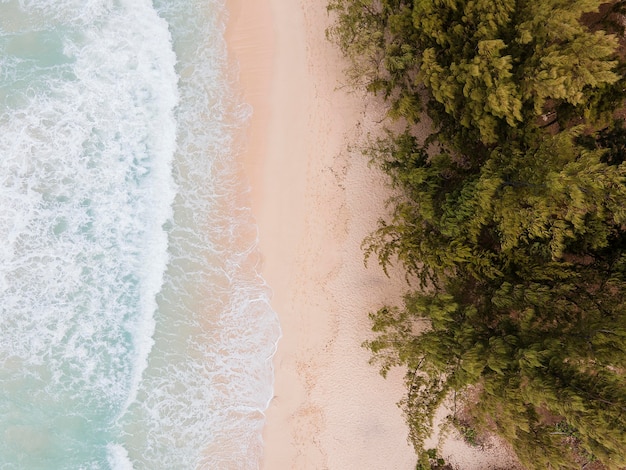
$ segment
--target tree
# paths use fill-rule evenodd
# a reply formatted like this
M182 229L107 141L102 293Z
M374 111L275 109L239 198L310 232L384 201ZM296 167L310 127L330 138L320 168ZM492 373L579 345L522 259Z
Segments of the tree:
M520 123L544 114L548 99L553 107L563 102L576 106L585 104L595 89L618 82L619 77L613 70L618 63L612 59L617 47L617 39L600 31L593 33L579 22L581 15L597 9L602 2L595 0L531 2L510 0L494 2L487 0L466 1L422 0L415 2L413 12L414 24L423 49L421 69L422 78L435 100L444 105L444 112L466 127L477 129L481 140L488 145L498 140L497 126L517 127Z
M366 260L374 255L384 268L397 259L405 269L408 281L418 280L420 290L410 290L400 308L387 306L371 315L376 338L366 343L384 375L393 366L407 367L407 395L401 404L406 414L411 439L419 453L431 429L433 414L448 396L471 388L478 392L479 402L467 406L477 425L498 433L511 443L521 461L530 468L578 468L581 460L596 458L611 470L626 466L626 311L626 173L623 124L607 125L626 94L617 39L595 25L594 32L584 24L602 2L595 0L380 0L333 0L329 7L338 17L329 34L352 61L351 73L371 92L382 93L389 104L389 115L406 121L405 131L388 133L364 150L390 177L399 194L389 202L392 212L364 242ZM422 111L423 98L436 131L422 143L412 127Z
M567 262L554 262L520 269L488 282L457 278L448 282L443 290L429 294L414 292L406 296L403 309L384 307L371 317L378 338L366 343L384 372L396 365L407 366L407 398L402 402L410 427L410 436L418 451L422 450L424 440L430 433L434 412L450 393L462 392L471 384L479 390L478 404L470 409L478 426L494 430L510 442L526 468L576 468L576 455L565 450L571 445L569 437L557 432L545 416L559 420L576 430L578 446L588 455L599 459L607 468L618 469L626 464L622 450L626 444L626 321L624 300L613 297L614 289L626 289L623 279L625 256L621 255L611 266L589 266L584 269ZM424 333L416 335L415 330L426 328Z
M390 104L389 114L395 118L404 118L413 123L418 121L422 110L418 84L416 80L419 62L419 57L412 20L411 1L399 0L330 0L327 10L336 15L337 20L327 31L327 37L337 44L345 55L350 58L351 64L346 73L351 84L360 86L374 93L381 93Z

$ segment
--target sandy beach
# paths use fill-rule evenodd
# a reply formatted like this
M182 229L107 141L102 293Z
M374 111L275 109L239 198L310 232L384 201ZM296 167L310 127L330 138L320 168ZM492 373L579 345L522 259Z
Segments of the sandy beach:
M273 291L272 304L280 319L283 335L274 358L275 394L266 413L264 470L314 469L318 470L415 469L416 457L407 440L407 428L397 403L404 393L403 371L395 370L384 380L368 362L370 355L360 344L371 336L368 313L387 303L398 303L406 287L402 275L387 277L374 262L365 268L360 243L376 227L377 219L385 214L384 202L390 193L383 176L354 147L363 141L381 118L372 99L351 92L342 82L343 60L338 50L324 38L329 21L325 0L228 0L230 15L227 39L233 60L240 65L240 86L245 100L254 107L243 163L251 188L251 204L259 229L262 274ZM456 445L450 452L465 469L489 468L485 461L475 463L466 447Z

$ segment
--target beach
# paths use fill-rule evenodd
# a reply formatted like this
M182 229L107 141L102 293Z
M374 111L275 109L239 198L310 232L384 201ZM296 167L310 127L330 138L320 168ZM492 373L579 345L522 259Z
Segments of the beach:
M385 200L392 194L383 174L371 165L358 150L382 118L379 103L348 88L343 80L344 61L338 49L324 38L331 19L326 10L326 0L257 0L250 2L231 0L226 4L230 13L227 38L233 62L239 69L239 83L243 97L254 109L242 158L244 172L250 184L250 203L258 227L261 258L260 271L273 292L272 305L279 315L283 335L274 358L275 390L265 416L263 469L414 469L417 459L407 439L408 429L397 404L405 391L402 370L392 370L385 380L369 362L370 354L360 344L372 336L367 314L386 304L398 304L407 286L401 273L392 272L387 277L375 260L365 267L361 243L386 213ZM450 452L457 455L456 462L472 461L464 445L457 442ZM462 468L489 468L485 461L476 462Z
M329 20L323 1L306 2L278 0L260 0L251 3L231 2L228 39L241 68L240 82L246 100L254 109L243 163L251 185L251 203L258 227L262 260L261 273L273 291L272 304L280 319L283 333L275 358L275 395L268 408L264 434L265 450L262 469L313 469L414 468L415 456L406 439L407 429L397 402L403 395L402 371L396 371L385 381L369 363L369 353L359 345L370 336L367 313L399 298L404 287L402 279L388 279L374 262L366 269L360 245L384 211L384 202L388 192L382 175L368 165L367 159L347 146L365 137L365 131L358 123L364 112L363 98L340 89L343 64L338 50L323 37Z

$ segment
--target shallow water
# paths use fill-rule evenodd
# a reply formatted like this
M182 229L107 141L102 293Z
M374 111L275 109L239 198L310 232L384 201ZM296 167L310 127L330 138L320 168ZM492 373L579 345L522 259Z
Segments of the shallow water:
M263 414L272 393L271 357L280 332L275 314L268 305L269 290L256 272L256 232L248 208L240 202L243 187L237 176L236 155L250 110L233 92L223 36L225 10L222 1L63 0L0 1L0 384L0 469L118 468L123 469L258 468Z

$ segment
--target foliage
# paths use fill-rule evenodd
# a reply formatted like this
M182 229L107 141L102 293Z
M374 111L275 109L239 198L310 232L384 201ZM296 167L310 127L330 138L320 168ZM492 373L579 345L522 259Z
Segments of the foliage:
M626 459L621 451L626 445L626 301L613 295L626 289L625 273L626 255L615 259L598 257L597 266L582 267L566 262L555 262L519 269L494 280L479 282L473 279L453 279L439 292L428 294L414 292L407 295L403 308L383 308L372 316L377 338L367 343L384 372L395 365L407 365L408 395L402 404L409 418L411 440L419 451L431 429L433 413L452 389L459 391L471 384L480 386L480 401L472 410L475 421L485 426L491 425L513 445L521 461L530 468L550 468L548 464L575 469L575 463L562 448L568 443L542 420L538 410L546 410L577 429L582 448L602 461L611 469L626 465ZM429 325L424 334L414 334L416 324Z
M390 99L390 116L416 122L419 118L420 107L419 86L425 84L431 98L430 108L438 120L453 120L472 131L477 139L487 144L495 144L508 127L517 127L564 103L585 111L586 116L593 116L590 99L599 90L612 87L620 78L615 69L617 62L613 58L617 45L616 37L601 31L592 32L579 22L581 15L596 10L603 2L599 0L551 0L538 3L528 0L331 0L328 9L337 15L337 22L328 31L329 36L353 62L348 74L355 81L365 81L366 88Z
M477 430L472 426L467 423L463 422L456 417L452 417L451 422L461 435L464 441L471 446L475 447L479 445L479 438Z
M416 80L419 62L419 57L415 39L415 31L412 25L412 2L403 0L330 0L328 10L337 15L338 21L327 30L327 36L339 46L345 55L354 59L347 73L350 82L364 87L374 93L381 93L390 103L389 114L395 118L404 118L413 123L418 122L421 111L421 101L418 93L419 89Z
M416 470L451 470L452 468L450 465L446 464L444 459L440 457L437 449L428 449L423 452L419 457L418 462L416 466Z
M574 128L554 136L546 136L538 142L522 143L514 141L493 150L480 159L473 159L449 152L430 155L409 132L379 140L368 152L391 177L394 185L402 190L402 197L395 200L391 220L380 222L379 229L365 240L366 257L376 254L384 266L395 256L402 262L410 275L416 275L424 285L431 283L438 285L441 279L453 274L468 273L480 277L492 278L500 275L503 267L515 262L523 262L519 255L532 250L532 256L554 260L561 259L565 254L580 255L606 247L626 222L626 210L623 203L626 198L626 164L615 165L608 162L602 149L590 150L575 143L581 128Z
M478 402L467 407L478 432L490 430L506 438L527 468L580 468L581 459L597 460L610 470L626 467L626 272L626 127L613 117L626 98L625 66L616 36L601 28L619 29L611 18L624 10L624 2L614 2L589 26L600 0L330 0L329 9L337 19L328 34L352 62L348 74L353 84L382 95L388 102L390 117L407 123L405 131L387 133L369 145L364 152L388 174L399 195L389 201L391 213L363 243L366 260L374 256L385 269L395 260L403 266L409 281L418 280L419 289L407 292L402 307L385 307L370 315L376 337L366 343L383 374L395 366L407 367L407 395L401 403L423 469L439 463L423 449L424 440L431 432L434 413L449 395L472 387L480 392ZM413 128L425 108L432 119L436 130L424 143Z

